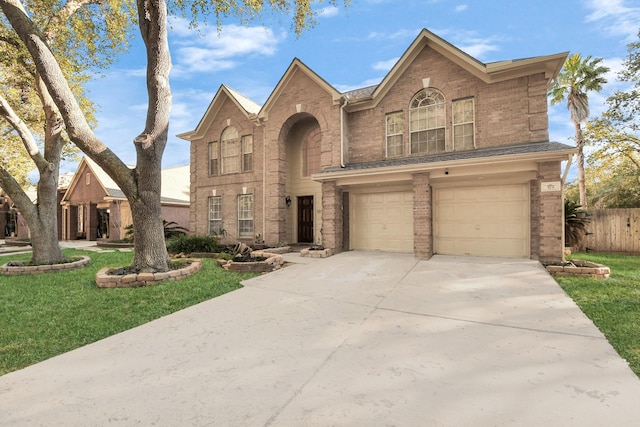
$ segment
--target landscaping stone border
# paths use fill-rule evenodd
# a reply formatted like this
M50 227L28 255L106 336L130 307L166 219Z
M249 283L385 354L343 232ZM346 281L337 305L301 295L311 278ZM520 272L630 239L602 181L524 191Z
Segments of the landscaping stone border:
M167 281L173 281L185 278L199 271L202 267L202 261L199 259L186 260L188 265L180 269L156 273L148 273L126 274L120 275L108 274L113 268L106 267L98 271L96 275L96 285L101 288L116 288L139 287L152 285Z
M96 246L103 248L133 248L134 244L133 243L121 242L117 242L105 240L97 240L96 242Z
M604 265L580 260L570 260L570 264L564 266L558 265L550 265L546 266L547 271L554 276L578 276L582 277L605 278L609 277L610 273L610 268Z
M291 247L289 246L281 246L279 247L267 248L262 251L265 252L276 254L282 254L291 252Z
M6 239L5 237L5 245L10 246L15 246L22 247L31 246L31 242L29 241L21 240L14 238L7 237Z
M317 258L324 258L328 257L332 255L331 251L328 249L324 249L320 250L316 249L306 248L307 249L302 249L300 252L300 256L302 257Z
M285 262L283 255L258 250L251 253L252 257L263 257L268 258L264 261L246 262L223 261L221 259L219 262L223 268L229 271L240 272L254 272L258 273L265 272L270 272L282 268Z
M27 265L9 266L10 262L5 264L0 268L0 272L4 275L26 275L48 273L78 269L86 266L91 262L90 257L86 256L77 256L78 260L72 262L57 264L35 265Z

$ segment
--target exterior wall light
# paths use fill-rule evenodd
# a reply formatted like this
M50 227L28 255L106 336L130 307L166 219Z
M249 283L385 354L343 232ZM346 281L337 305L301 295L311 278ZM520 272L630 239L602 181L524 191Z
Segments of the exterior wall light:
M287 207L290 207L292 202L291 198L288 194L286 197L285 195L285 202Z

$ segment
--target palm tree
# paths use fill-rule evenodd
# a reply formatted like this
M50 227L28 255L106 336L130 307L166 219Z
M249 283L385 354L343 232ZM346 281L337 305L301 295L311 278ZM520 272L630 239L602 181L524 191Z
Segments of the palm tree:
M548 94L552 105L562 102L566 99L571 118L575 128L575 139L578 152L577 158L579 191L580 195L580 204L583 209L587 209L586 189L584 167L583 139L581 125L590 115L587 92L592 91L599 92L607 81L603 76L609 71L608 67L600 65L603 59L589 56L583 59L580 54L576 53L568 57L564 64L563 69L558 76L553 87L549 90Z

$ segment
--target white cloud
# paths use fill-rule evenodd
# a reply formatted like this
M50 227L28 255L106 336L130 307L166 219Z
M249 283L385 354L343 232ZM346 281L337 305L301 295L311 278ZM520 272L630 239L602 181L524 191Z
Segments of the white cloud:
M380 32L372 32L368 34L367 38L375 40L390 40L411 38L412 39L416 37L420 30L412 29L402 29L392 33Z
M231 24L224 26L219 32L217 28L205 27L194 30L188 29L188 25L184 19L173 18L172 23L172 34L175 38L172 48L174 67L171 77L181 77L195 73L208 73L235 68L241 63L241 58L253 55L272 56L277 50L278 44L286 38L286 33L277 34L271 29L260 26L249 27Z
M317 12L317 16L323 18L327 18L332 17L338 15L339 11L339 8L335 6L328 6L321 9Z
M476 31L461 30L456 28L434 30L433 32L466 53L479 60L486 60L485 56L487 53L502 50L496 40L499 39L495 36L487 37L479 37Z
M388 71L396 64L399 59L398 57L383 61L381 61L374 63L372 67L374 70L383 71L387 72Z
M455 12L462 12L468 9L468 5L466 4L462 4L455 7Z
M136 69L127 69L122 71L125 77L139 77L146 78L146 68L138 68Z
M586 4L588 9L592 11L586 18L586 22L591 23L596 23L602 31L611 36L623 36L627 42L633 41L638 33L640 18L640 7L636 6L628 6L628 0L588 0Z
M488 52L497 51L500 49L496 45L486 42L479 41L474 43L466 45L460 45L459 48L463 51L475 58L480 58Z

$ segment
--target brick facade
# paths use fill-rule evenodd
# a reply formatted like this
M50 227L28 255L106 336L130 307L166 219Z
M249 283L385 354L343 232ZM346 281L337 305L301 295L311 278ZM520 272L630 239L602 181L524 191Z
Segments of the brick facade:
M253 228L270 245L284 242L295 243L312 230L312 241L323 245L333 253L350 249L359 236L353 234L352 221L371 221L371 233L383 233L403 225L394 223L376 206L365 216L350 203L355 194L413 194L413 252L417 258L428 258L438 251L434 241L433 186L471 188L481 182L490 186L517 184L528 188L529 216L530 234L527 239L528 256L545 261L561 259L562 255L562 188L540 192L541 182L560 181L560 163L572 152L570 147L548 141L547 87L564 62L565 54L494 64L481 64L424 29L379 86L340 93L298 60L294 60L264 105L259 107L224 85L220 88L197 129L179 136L191 142L191 198L190 229L197 234L208 234L208 199L214 193L222 197L222 220L228 241L252 241L238 236L237 196L245 193L254 195ZM425 88L438 90L444 100L444 154L411 154L411 128L409 106L412 98ZM245 172L209 175L209 143L220 140L223 131L230 126L235 127L239 135L253 135L253 170ZM464 151L454 145L453 102L473 99L473 149ZM388 113L399 113L402 118L402 155L387 159L386 118ZM313 209L305 212L300 201L312 197Z
M414 223L414 253L417 258L426 259L430 258L433 254L432 225L432 212L431 207L432 205L431 188L429 184L429 173L413 174L413 195L414 207L413 211Z
M562 253L564 245L563 238L563 203L562 192L557 191L549 192L542 192L539 190L538 204L538 214L539 240L538 259L542 262L553 262L558 260L558 253ZM560 166L558 162L544 162L539 163L538 174L538 188L541 188L547 182L560 182Z

